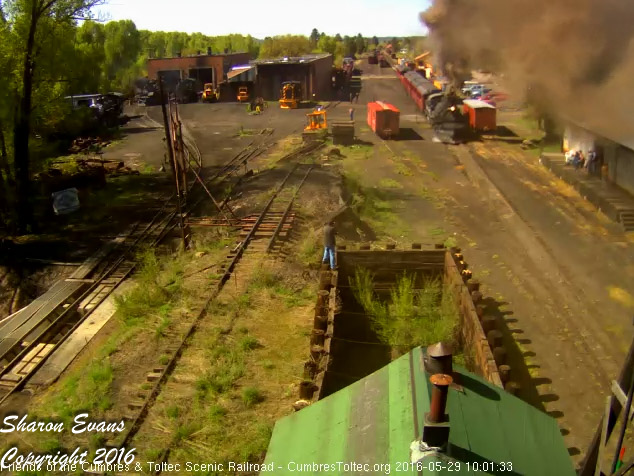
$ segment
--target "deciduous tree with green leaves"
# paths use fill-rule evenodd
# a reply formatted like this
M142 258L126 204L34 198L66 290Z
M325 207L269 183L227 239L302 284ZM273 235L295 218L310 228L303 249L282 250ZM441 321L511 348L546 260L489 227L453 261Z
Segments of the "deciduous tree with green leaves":
M358 54L363 53L366 49L366 44L365 40L361 34L360 32L355 39L356 47L356 51Z
M265 38L260 48L259 58L273 58L287 56L300 56L311 52L312 48L308 37L301 35L286 35L282 36L278 36Z
M15 186L15 221L18 232L26 232L33 224L32 209L30 201L31 189L30 139L33 115L33 107L34 89L41 77L56 82L56 78L46 78L48 72L41 67L47 60L46 53L50 52L52 47L56 47L56 35L64 36L75 22L90 15L90 9L102 3L104 0L9 0L4 2L4 12L7 22L9 41L16 49L10 53L17 58L18 64L12 73L18 78L13 105L15 109L13 120L13 163Z

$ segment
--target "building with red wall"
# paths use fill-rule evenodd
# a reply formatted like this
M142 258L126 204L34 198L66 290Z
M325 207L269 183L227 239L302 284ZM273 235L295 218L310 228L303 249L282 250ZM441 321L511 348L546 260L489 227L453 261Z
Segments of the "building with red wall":
M157 80L160 74L169 88L173 88L181 79L192 78L199 80L201 84L210 83L214 83L216 86L226 80L226 75L230 71L232 66L240 64L248 64L250 57L249 53L227 53L223 54L212 54L165 58L154 58L148 59L147 66L148 78L152 80Z

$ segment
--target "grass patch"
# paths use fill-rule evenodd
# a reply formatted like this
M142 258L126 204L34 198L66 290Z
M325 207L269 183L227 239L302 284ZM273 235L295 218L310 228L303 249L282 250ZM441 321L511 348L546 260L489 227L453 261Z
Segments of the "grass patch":
M201 233L196 233L193 238L191 245L193 251L198 252L213 253L231 246L234 242L233 238L225 231L219 230L215 232Z
M216 404L209 406L208 416L213 420L217 420L220 419L226 415L227 413L227 409L220 405Z
M263 402L265 398L260 390L254 387L248 387L243 390L241 397L243 402L247 407L251 407L259 403Z
M435 197L428 187L424 186L422 186L419 190L419 196L424 199L426 200L433 201Z
M201 427L199 422L190 422L186 423L183 423L178 426L175 431L173 435L173 439L174 443L177 443L188 438L198 431Z
M424 171L423 173L430 177L434 182L438 182L439 180L439 176L434 172L428 171Z
M357 160L368 160L372 156L374 152L373 145L357 144L353 144L355 145L345 146L341 145L337 146L340 150L342 154L346 159Z
M457 240L453 237L451 236L447 238L443 243L446 248L452 248L457 246Z
M238 131L237 136L242 137L257 135L262 133L262 129L246 129L241 126L239 130ZM250 112L250 107L249 110Z
M323 238L319 230L311 230L302 236L302 237L296 247L298 260L303 266L308 267L317 263L321 260L323 252Z
M215 394L223 394L233 388L237 380L245 375L245 369L244 354L239 350L230 348L223 344L220 344L211 351L211 359L215 364L200 378L195 383L197 394L200 399L206 398L210 393Z
M408 275L404 273L391 290L390 297L387 301L381 300L374 291L373 274L364 268L359 268L350 282L356 300L362 305L370 320L371 324L381 341L391 346L395 355L403 355L418 346L427 346L440 341L449 342L459 349L459 342L456 337L459 318L458 309L449 289L444 289L440 279L425 277L418 280L416 275ZM416 288L417 283L421 284L421 288Z
M179 417L180 415L180 408L176 405L171 405L173 406L169 406L166 410L165 413L168 418L175 419Z
M430 229L429 234L433 237L437 237L443 235L444 235L447 233L444 229L436 227L437 228L434 228Z
M393 179L385 178L380 180L379 185L381 188L396 189L400 189L404 187L397 181Z
M354 173L349 173L344 174L344 185L352 195L351 207L360 218L370 224L377 234L386 237L399 238L406 236L410 230L410 226L403 220L399 216L395 209L401 208L402 204L397 198L393 196L394 190L369 187L362 186Z
M249 284L247 292L242 296L248 296L251 300L251 295L256 300L264 295L269 299L281 298L287 308L303 305L314 296L312 290L306 287L304 282L293 279L292 275L281 268L265 262L260 265L254 273Z
M413 173L409 167L405 164L401 162L399 162L394 165L394 168L397 174L405 176L413 176Z
M69 378L65 379L61 385L51 403L49 412L53 414L54 418L62 420L67 426L78 413L87 412L92 416L101 415L113 406L112 395L113 369L108 358L104 359L96 358L86 367Z
M147 320L151 316L165 317L171 303L180 297L183 281L183 263L177 259L168 259L160 261L154 250L148 249L141 252L138 257L140 264L140 269L136 276L137 286L125 295L115 297L115 302L119 317L127 326L133 326Z
M257 339L255 337L251 336L244 336L240 341L240 348L244 351L250 351L258 348L262 346L261 345Z

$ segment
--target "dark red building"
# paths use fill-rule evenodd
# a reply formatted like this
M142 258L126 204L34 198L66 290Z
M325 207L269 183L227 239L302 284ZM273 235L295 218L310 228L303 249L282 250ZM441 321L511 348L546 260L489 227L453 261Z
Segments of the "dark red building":
M169 88L173 88L181 79L192 78L199 80L201 84L210 83L214 83L216 86L226 80L226 75L230 71L232 66L242 64L248 64L250 57L249 53L236 53L214 54L209 53L205 55L201 55L167 58L154 58L148 59L147 66L148 75L149 79L156 80L161 76Z
M228 74L229 83L233 90L237 90L240 85L247 86L253 95L262 97L267 100L277 101L280 96L280 90L283 82L290 81L300 81L302 94L301 100L322 100L329 99L332 89L333 57L329 54L309 54L301 57L289 57L278 59L268 59L252 61L250 65L243 68L237 68Z

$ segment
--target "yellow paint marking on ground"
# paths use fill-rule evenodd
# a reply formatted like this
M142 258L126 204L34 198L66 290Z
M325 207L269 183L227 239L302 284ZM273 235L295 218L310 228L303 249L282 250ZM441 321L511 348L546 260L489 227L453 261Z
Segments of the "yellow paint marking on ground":
M608 286L607 289L610 298L613 300L618 302L625 307L632 308L634 307L634 297L630 293L623 289L619 287L615 286Z
M626 241L630 243L634 243L634 232L626 232L625 235Z

